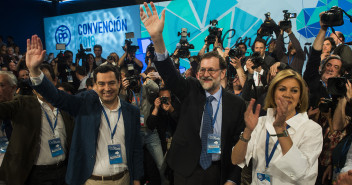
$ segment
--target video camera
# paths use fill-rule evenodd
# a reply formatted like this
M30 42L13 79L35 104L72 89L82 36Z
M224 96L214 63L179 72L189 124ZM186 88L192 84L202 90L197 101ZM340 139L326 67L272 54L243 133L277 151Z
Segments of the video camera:
M343 15L344 10L336 6L332 6L330 10L326 11L321 17L321 20L326 26L331 27L336 26L340 26L344 24Z
M351 84L352 82L352 78L351 74L347 74L349 75L345 75L342 77L332 77L328 79L328 85L327 87L328 93L332 95L332 96L341 97L345 96L347 91L346 86L346 84L348 80Z
M253 64L252 69L255 69L261 66L263 66L264 62L264 60L261 56L259 52L254 52L250 57L250 58L254 65Z
M218 25L218 21L215 19L216 20L211 20L210 23L210 27L208 28L209 34L210 35L208 35L206 40L209 45L212 44L214 44L216 40L216 36L217 37L219 42L220 42L222 34L222 31L218 30L220 29L216 27Z
M189 49L194 49L194 45L189 43L187 40L187 36L190 37L190 33L187 32L187 28L183 28L182 27L181 32L178 32L178 36L182 35L180 40L178 44L177 42L176 48L178 49L178 55L176 55L180 58L189 58L187 57L191 54L190 53Z
M86 56L87 56L86 52L91 52L91 48L84 49L82 44L80 44L80 50L79 48L77 55L76 53L76 58L79 58L83 60L81 61L85 61L86 60Z
M295 13L289 13L288 10L283 10L284 16L284 20L280 22L280 29L285 30L290 29L288 28L292 28L292 24L290 20L290 19L298 17L297 16L297 14Z
M270 18L270 14L271 16L270 12L266 12L268 13L264 14L266 18L260 28L261 28L261 33L259 33L263 36L268 36L272 35L274 30L276 26L276 25Z
M236 58L234 57L238 58L242 57L244 54L241 49L240 50L237 46L236 48L230 49L229 53L228 53L230 58Z
M161 104L167 104L168 105L169 104L168 99L168 97L166 97L162 96L161 98L160 96L160 100Z
M139 46L133 45L131 44L133 43L131 39L134 38L134 32L127 32L129 33L125 33L125 37L126 37L125 41L126 51L127 53L132 54L136 52L139 48ZM123 49L125 48L123 47L122 47Z
M132 89L136 89L137 86L138 88L138 82L140 79L139 75L137 70L135 70L133 64L128 64L127 68L128 72L126 74L126 80L130 81L129 82L129 88Z

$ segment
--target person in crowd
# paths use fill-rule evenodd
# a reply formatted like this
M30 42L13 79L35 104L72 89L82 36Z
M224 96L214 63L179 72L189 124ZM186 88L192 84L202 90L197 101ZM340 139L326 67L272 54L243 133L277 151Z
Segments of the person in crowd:
M321 61L325 61L323 60L325 59L329 56L330 56L332 52L333 52L336 47L336 45L334 39L330 37L325 37L327 38L324 38L323 46L322 48Z
M11 101L0 103L0 119L7 119L11 120L13 128L11 136L4 158L3 162L0 168L0 179L5 181L6 184L27 184L34 185L48 183L53 184L64 185L68 156L71 140L72 132L74 127L73 120L68 114L50 104L41 96L35 91L36 96L17 96ZM52 68L45 64L40 67L45 75L49 79L48 83L54 85L56 81ZM31 50L28 55L32 55Z
M100 45L94 45L93 50L94 50L95 58L94 57L96 66L98 66L105 62L107 60L101 56L102 52L102 46Z
M299 42L292 31L291 28L287 28L286 30L280 29L280 34L278 38L277 38L275 50L277 56L280 62L276 62L270 69L272 73L276 73L277 67L280 65L287 65L291 67L291 69L295 70L299 73L302 74L302 70L305 59L305 54ZM288 52L286 53L283 51L284 47L284 32L288 33L287 34L290 39L290 41L288 45ZM279 22L279 26L280 24L282 22ZM282 68L286 68L284 67L282 66Z
M245 102L236 96L223 90L220 85L221 79L225 78L226 64L222 57L216 52L210 52L204 55L199 65L198 75L198 79L192 78L184 79L176 70L170 58L167 53L162 34L165 20L165 9L161 13L161 18L160 20L154 4L151 1L151 11L146 2L144 5L146 12L140 7L140 17L153 41L157 60L154 62L166 86L177 96L181 103L180 114L177 127L174 135L170 149L167 155L167 163L174 171L174 181L175 185L201 184L224 184L228 185L235 184L240 184L240 167L231 164L230 152L244 127L243 114L245 110ZM216 144L211 146L214 150L207 150L207 141Z
M0 49L4 44L6 47L6 44L3 40L3 36L1 34L0 36Z
M72 139L72 148L68 162L66 177L66 184L103 184L121 184L140 185L139 179L143 176L143 163L141 142L140 135L139 110L135 107L118 98L118 94L121 83L120 77L120 73L115 67L108 65L100 66L96 68L93 75L94 79L94 90L83 92L75 96L58 90L51 84L38 67L43 61L45 55L40 38L33 34L32 38L27 40L27 52L26 63L29 69L33 88L47 100L55 106L62 108L75 117L75 127Z
M128 70L137 70L139 74L143 68L143 64L140 60L135 57L135 52L137 52L132 50L132 49L127 48L127 45L125 45L123 49L124 49L125 52L121 57L118 62L118 66L121 68L128 68Z
M93 90L93 84L94 86L93 79L94 78L88 78L86 82L86 90Z
M85 88L86 88L86 80L90 77L87 74L87 72L84 67L80 66L77 66L76 69L75 73L76 77L80 82L79 86L77 90L79 91Z
M57 83L56 88L67 93L71 95L72 95L76 94L74 93L77 92L77 89L76 89L72 86L73 85L67 82L63 82L61 83Z
M107 58L106 62L102 63L101 65L111 64L112 65L117 66L119 60L119 56L114 52L112 52Z
M29 79L29 72L27 68L23 68L24 69L20 69L18 72L18 77L16 78L21 79Z
M339 55L346 64L351 65L352 65L352 50L349 46L344 44L345 42L345 38L343 33L339 31L334 32L336 33L332 33L331 32L330 37L334 39L336 46L337 47L333 50L333 54L335 55Z
M94 55L92 54L87 54L87 58L85 63L82 65L85 69L87 73L87 76L92 77L93 75L93 73L94 69L98 67L95 62Z
M18 56L18 59L21 59L23 56L20 51L20 47L16 45L14 48L14 54L17 58Z
M20 57L16 56L14 49L14 47L8 47L7 49L7 53L9 60L15 62L16 64L19 60L19 58Z
M322 149L323 140L321 127L316 123L309 119L306 111L308 107L308 91L304 81L298 73L292 70L283 70L277 74L270 84L267 96L266 96L264 109L267 109L267 115L259 118L259 113L261 106L257 105L253 113L254 98L252 99L245 113L245 119L246 127L241 135L239 140L232 150L232 162L243 167L248 164L249 160L253 158L252 180L252 184L281 184L295 184L298 182L302 184L314 184L317 176L318 157Z
M15 45L14 39L13 36L7 36L7 47L14 47Z
M14 61L10 61L8 65L9 69L9 71L11 71L14 75L15 73L16 78L18 76L18 72L16 67L16 63Z
M76 65L73 64L73 55L72 51L68 50L67 49L64 53L63 57L59 57L58 62L58 69L57 67L58 73L58 77L60 82L67 82L74 86L75 89L78 89L80 82L75 75Z

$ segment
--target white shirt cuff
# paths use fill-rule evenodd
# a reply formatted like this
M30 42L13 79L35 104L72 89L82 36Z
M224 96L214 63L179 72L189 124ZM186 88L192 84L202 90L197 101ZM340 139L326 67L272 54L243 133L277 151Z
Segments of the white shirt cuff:
M41 72L41 74L37 77L31 77L30 75L30 79L32 83L32 84L36 86L36 85L40 85L42 83L44 76L43 72Z
M165 50L165 53L161 54L160 53L156 53L157 62L158 61L162 61L166 60L166 59L168 56L168 52L169 51Z

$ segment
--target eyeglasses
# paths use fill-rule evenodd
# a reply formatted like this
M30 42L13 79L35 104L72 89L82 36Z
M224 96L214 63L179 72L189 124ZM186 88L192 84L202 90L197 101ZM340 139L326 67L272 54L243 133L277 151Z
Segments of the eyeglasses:
M206 70L210 75L214 75L217 71L221 70L219 69L208 68L210 69L203 68L200 68L199 73L201 75L205 74Z

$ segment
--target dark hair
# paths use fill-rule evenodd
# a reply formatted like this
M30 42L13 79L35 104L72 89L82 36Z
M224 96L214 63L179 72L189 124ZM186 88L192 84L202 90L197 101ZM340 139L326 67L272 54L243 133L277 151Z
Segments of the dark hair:
M87 55L86 60L82 65L84 66L87 73L90 71L89 66L88 60L89 56L92 56L93 58L93 64L92 71L96 69L98 67L94 59L95 59L94 55L90 53L88 54Z
M56 74L55 76L54 70L51 65L47 64L41 64L40 66L40 70L46 69L47 70L48 70L53 81L54 80L56 79Z
M343 42L345 42L345 38L343 33L342 32L338 32L337 35L339 39Z
M101 65L97 67L94 71L93 76L93 80L95 84L97 80L97 73L106 73L111 71L114 72L116 78L118 82L120 81L121 77L121 75L119 69L117 67L110 65Z
M198 71L201 65L201 62L205 59L209 59L213 57L217 58L219 61L219 66L221 70L222 70L226 69L227 65L226 67L226 62L223 58L223 57L219 55L217 51L211 51L213 52L209 52L205 54L202 57L201 55L200 65L198 65Z
M236 44L236 47L240 47L238 46L243 45L247 51L247 47L245 43L241 42L240 42Z
M332 47L330 52L334 51L335 47L336 49L336 44L333 38L331 37L326 37L324 40L324 42L327 40L330 42Z
M78 75L86 76L87 74L87 73L86 69L82 66L77 66L76 69L76 73L80 74Z
M69 50L67 50L64 52L64 56L66 56L67 53L70 53L73 57L73 52Z
M98 45L94 45L93 50L96 48L98 48L102 50L102 46L97 44Z
M332 55L328 57L324 60L324 61L322 65L321 75L322 74L325 72L326 68L326 66L329 60L335 59L340 60L341 64L341 69L340 67L339 74L341 75L345 74L345 63L347 63L343 61L340 56L336 55Z
M256 38L251 48L254 53L255 44L258 42L263 43L265 48L266 46L266 41L264 39L260 38Z
M67 82L61 82L63 83L58 83L56 86L57 88L61 87L63 88L65 92L71 92L69 93L74 94L75 91L74 86Z
M144 72L147 76L149 72L150 73L152 71L157 71L156 68L152 67L147 67Z
M86 86L88 87L89 86L93 86L93 78L88 78L86 81Z

